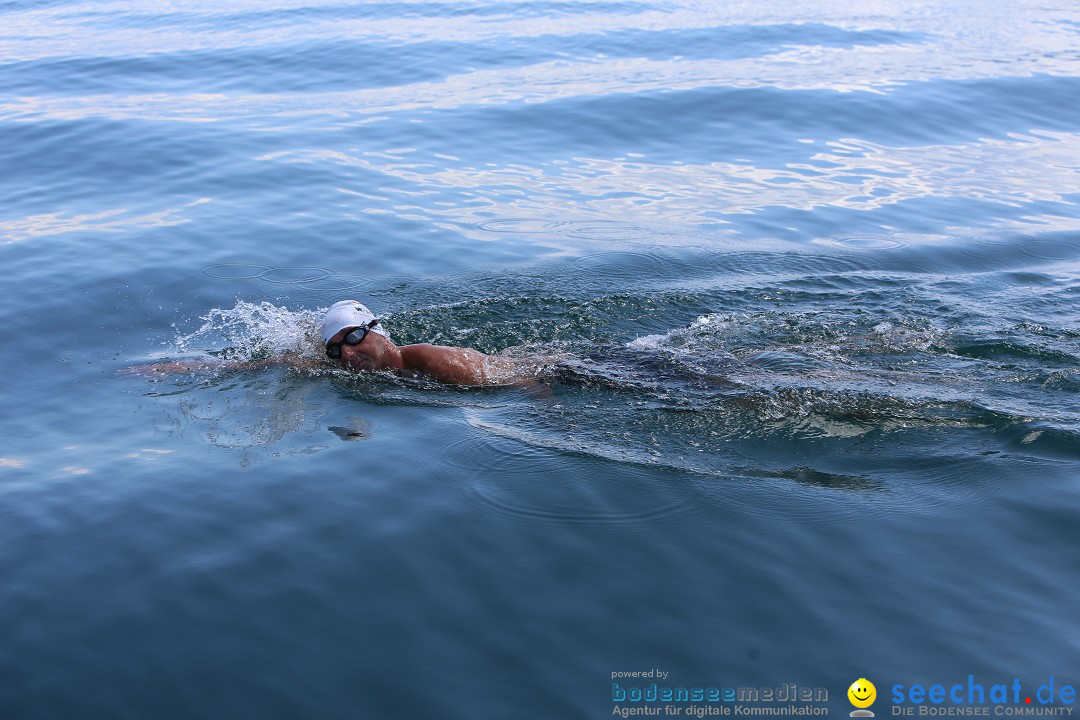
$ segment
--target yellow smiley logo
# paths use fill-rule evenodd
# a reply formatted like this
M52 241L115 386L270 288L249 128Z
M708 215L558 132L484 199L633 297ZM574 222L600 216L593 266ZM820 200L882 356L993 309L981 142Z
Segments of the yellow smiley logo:
M866 708L873 704L876 698L876 688L872 683L864 678L861 678L852 683L848 690L848 697L853 706L857 708Z

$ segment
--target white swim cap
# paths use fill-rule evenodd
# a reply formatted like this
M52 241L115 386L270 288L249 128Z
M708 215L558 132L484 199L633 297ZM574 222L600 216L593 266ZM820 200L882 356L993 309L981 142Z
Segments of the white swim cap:
M367 307L355 300L345 300L334 303L329 309L324 317L321 329L322 338L325 345L335 335L343 329L365 325L376 318ZM370 330L389 339L389 335L379 324Z

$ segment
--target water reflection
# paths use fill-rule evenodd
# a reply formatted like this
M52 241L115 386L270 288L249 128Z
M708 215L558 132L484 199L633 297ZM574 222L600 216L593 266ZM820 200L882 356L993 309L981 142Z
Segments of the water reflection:
M659 33L729 27L806 27L805 48L777 55L777 63L812 63L818 71L830 65L860 78L895 77L890 65L904 75L914 66L966 68L965 72L985 72L993 65L993 74L1065 71L1079 61L1072 10L1029 3L991 5L970 1L914 8L899 4L878 4L862 15L843 2L794 2L771 7L686 1L658 6L649 2L568 2L524 3L451 2L368 3L352 7L333 2L230 3L227 11L214 2L188 2L181 8L156 8L148 14L144 3L134 0L107 4L76 3L5 12L0 37L15 41L4 45L8 60L90 55L102 57L245 48L345 38L355 41L407 43L438 42L480 43L518 38L556 38L579 35L583 27L597 37L628 31ZM834 38L814 43L814 28L823 25L850 36L849 44L859 44L858 33L876 33L870 44L892 40L881 31L938 39L933 47L901 56L897 62L874 60L872 51L856 63L845 49L833 54L827 46ZM779 44L785 52L792 42L784 37Z
M119 208L92 213L69 215L65 213L49 213L29 216L0 222L0 243L9 244L36 238L69 233L112 232L168 227L186 223L190 220L182 214L185 209L208 202L210 199L203 198L183 206L134 216L128 215L128 210Z
M451 75L439 81L409 83L385 87L327 92L287 93L200 92L196 93L99 94L68 97L24 96L0 103L0 120L74 120L92 117L202 122L236 119L284 129L304 117L337 116L344 125L391 113L450 110L466 107L540 103L599 96L610 97L718 88L746 89L771 88L789 91L880 92L909 83L948 80L1022 78L1037 74L1057 75L1080 74L1080 59L1062 58L1040 52L1003 65L1001 59L937 58L935 48L913 47L821 49L780 53L768 57L714 60L623 58L603 60L542 62L519 67L473 70ZM932 66L926 66L927 56L936 58Z
M829 207L866 212L911 200L958 198L998 203L1011 207L1039 202L1070 203L1070 196L1080 192L1080 134L1044 131L1004 139L985 138L969 144L892 147L854 138L805 146L822 149L774 168L746 162L656 164L643 157L598 158L578 157L569 162L531 167L521 163L450 167L446 161L402 152L352 154L334 150L285 151L260 157L264 161L339 165L378 173L400 182L381 191L398 197L376 197L341 187L344 194L392 202L394 211L414 213L419 217L480 225L489 224L491 216L522 220L550 218L551 209L572 205L577 216L605 219L624 217L704 223L729 215L757 213L769 207L806 210ZM363 212L381 212L381 208L364 207Z

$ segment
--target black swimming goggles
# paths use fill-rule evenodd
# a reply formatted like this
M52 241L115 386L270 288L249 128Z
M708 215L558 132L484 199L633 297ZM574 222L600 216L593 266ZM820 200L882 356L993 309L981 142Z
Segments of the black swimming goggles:
M374 327L380 320L376 318L365 325L354 328L339 342L331 342L326 344L326 355L333 359L339 359L341 356L341 345L347 345L354 346L360 344Z

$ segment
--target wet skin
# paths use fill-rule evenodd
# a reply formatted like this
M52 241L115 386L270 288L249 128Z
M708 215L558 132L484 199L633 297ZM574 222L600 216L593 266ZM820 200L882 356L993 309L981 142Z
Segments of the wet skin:
M370 331L359 344L353 345L342 344L339 362L346 367L360 371L375 371L382 370L426 376L440 382L465 385L480 385L488 383L487 364L496 360L473 349L432 345L426 343L398 346L387 338ZM349 327L340 331L330 339L330 343L342 342L345 336L355 328Z

